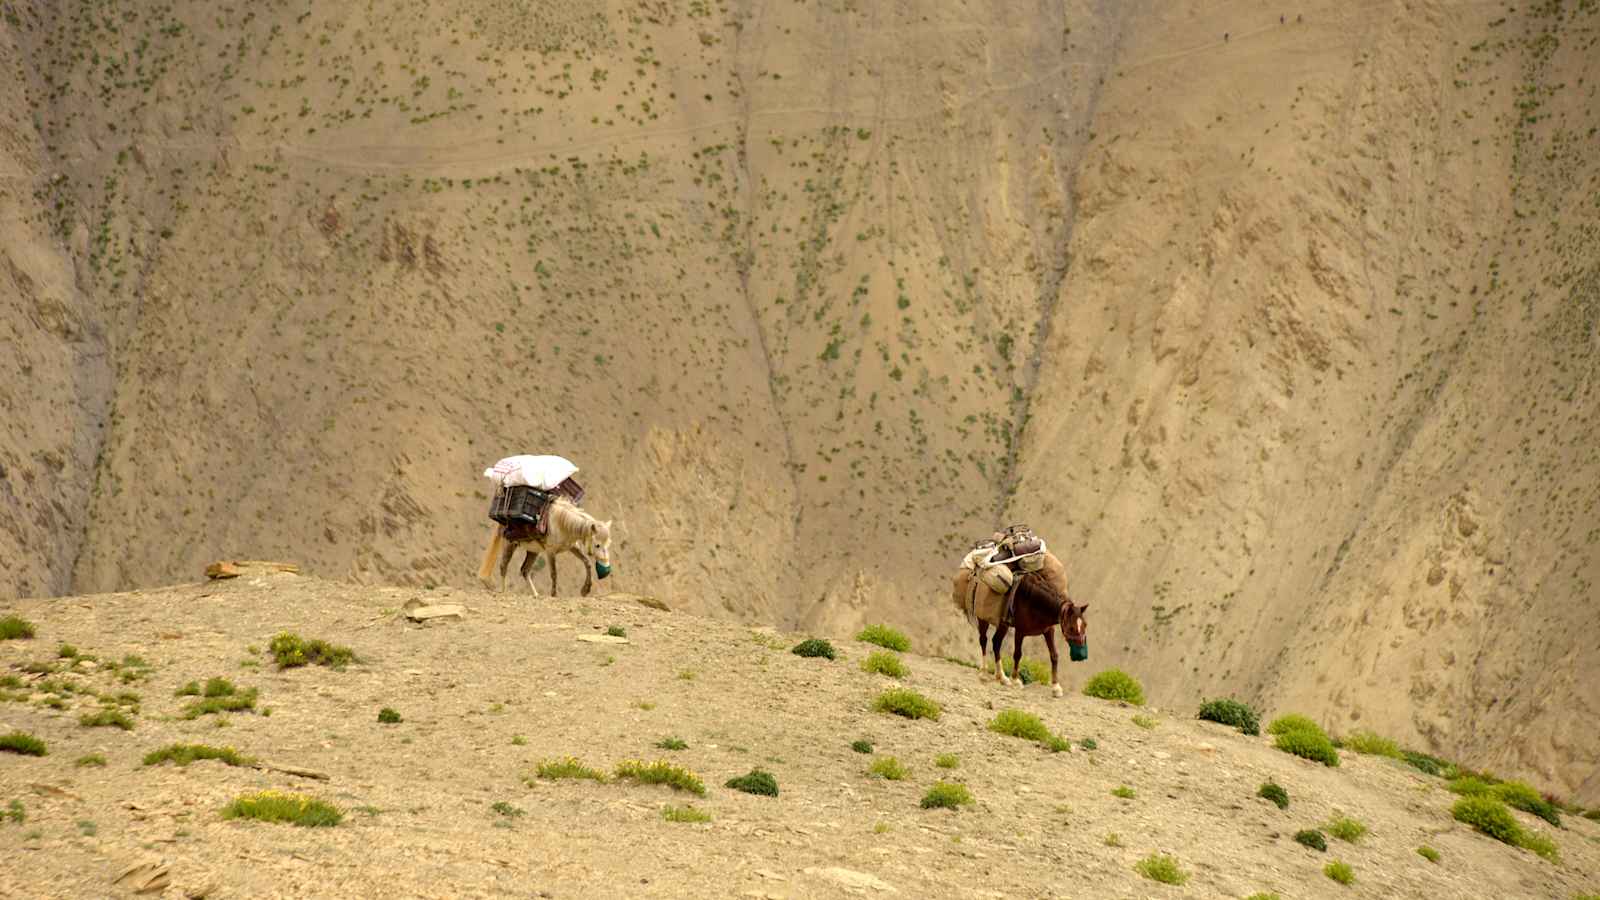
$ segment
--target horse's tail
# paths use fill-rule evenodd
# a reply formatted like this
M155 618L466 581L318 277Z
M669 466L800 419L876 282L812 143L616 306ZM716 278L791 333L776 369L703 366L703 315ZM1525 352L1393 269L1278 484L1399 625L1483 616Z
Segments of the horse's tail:
M972 625L976 625L976 619L970 601L970 584L975 573L963 567L959 569L953 581L952 590L952 598L955 605L963 614Z
M483 580L488 580L492 576L495 563L497 562L504 542L504 525L496 524L490 541L487 547L480 566L478 577Z

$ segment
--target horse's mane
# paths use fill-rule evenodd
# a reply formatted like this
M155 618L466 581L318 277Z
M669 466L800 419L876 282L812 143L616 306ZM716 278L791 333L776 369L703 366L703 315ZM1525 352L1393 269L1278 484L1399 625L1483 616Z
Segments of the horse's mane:
M1068 601L1067 588L1064 569L1058 561L1047 558L1046 566L1038 571L1026 574L1021 577L1018 592L1019 600L1025 592L1035 601L1048 605L1057 616Z
M578 507L565 497L559 497L550 505L550 515L553 526L559 521L564 530L576 532L594 521L594 517Z

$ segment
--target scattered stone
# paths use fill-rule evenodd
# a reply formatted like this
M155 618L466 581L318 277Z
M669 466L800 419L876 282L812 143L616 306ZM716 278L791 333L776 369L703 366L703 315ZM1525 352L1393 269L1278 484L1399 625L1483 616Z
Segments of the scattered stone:
M627 638L623 637L605 634L587 634L577 636L577 640L583 642L607 644L627 644L631 643Z
M170 884L170 871L165 861L146 861L133 865L125 870L113 880L112 884L132 890L136 894L158 893L165 890Z
M647 607L663 611L670 611L669 607L661 600L651 595L642 595L623 592L615 592L604 595L606 599L626 602L631 601Z
M464 606L456 604L443 604L439 605L419 606L406 610L405 614L408 619L415 622L424 622L439 619L445 619L457 621L464 620L466 611Z
M802 871L806 874L821 877L835 882L849 890L861 891L868 890L892 893L898 893L897 889L873 875L839 867L808 867Z
M204 572L208 578L213 580L233 578L249 573L254 574L265 574L278 573L299 574L300 570L296 564L270 561L218 561L209 565Z

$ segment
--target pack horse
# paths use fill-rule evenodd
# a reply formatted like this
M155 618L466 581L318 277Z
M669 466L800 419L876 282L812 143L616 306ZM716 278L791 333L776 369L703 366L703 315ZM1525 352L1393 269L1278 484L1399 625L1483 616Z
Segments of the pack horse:
M531 575L541 555L549 565L552 594L558 594L557 556L570 552L584 562L585 580L580 594L589 595L595 577L605 579L611 572L611 520L601 521L580 507L584 491L572 478L578 468L560 456L517 456L504 459L483 473L498 485L490 506L490 517L496 524L480 565L479 578L486 580L492 577L498 561L499 588L505 592L508 568L517 549L526 551L519 571L535 596L540 595ZM589 560L594 561L594 572L589 571Z
M1065 567L1027 526L1015 525L991 539L979 543L964 559L953 580L953 600L978 632L980 678L986 675L990 649L987 632L992 624L996 628L991 651L997 680L1010 685L999 657L1007 631L1014 629L1013 668L1020 678L1023 638L1042 634L1050 656L1052 693L1058 697L1064 692L1059 682L1055 628L1059 626L1068 643L1072 661L1087 660L1087 604L1077 605L1068 596Z

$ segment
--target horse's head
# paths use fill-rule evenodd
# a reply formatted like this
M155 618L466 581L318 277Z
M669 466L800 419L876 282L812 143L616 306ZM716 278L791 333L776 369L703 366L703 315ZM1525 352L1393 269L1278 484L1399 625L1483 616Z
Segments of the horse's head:
M1072 661L1083 661L1087 659L1087 624L1085 614L1089 604L1076 605L1069 599L1062 603L1059 619L1059 626L1069 646L1069 654Z
M602 521L596 520L591 523L588 537L589 547L589 554L594 561L597 576L601 579L607 578L611 571L610 555L611 543L611 520Z

